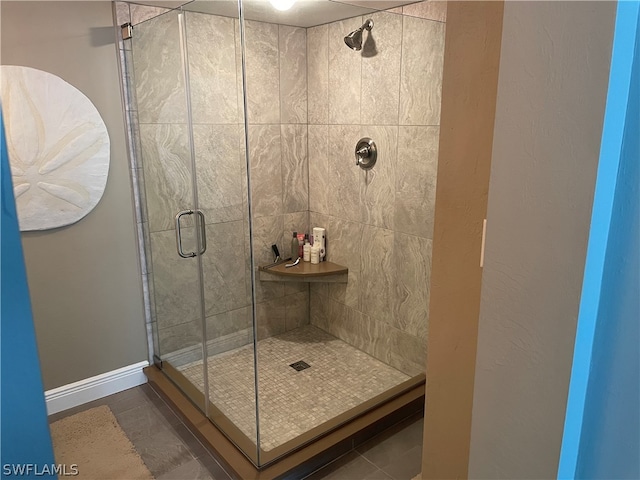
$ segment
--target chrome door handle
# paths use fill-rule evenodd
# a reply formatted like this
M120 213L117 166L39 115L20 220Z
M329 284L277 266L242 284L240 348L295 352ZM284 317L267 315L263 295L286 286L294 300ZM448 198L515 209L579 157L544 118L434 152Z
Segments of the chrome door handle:
M175 225L177 249L179 255L183 258L192 258L198 255L196 252L191 252L185 253L182 248L181 227L180 218L185 215L192 215L195 213L200 217L201 239L202 243L199 255L203 255L205 252L207 247L206 242L206 238L205 217L202 211L198 210L184 210L176 214L175 219L176 225Z
M195 213L200 217L201 239L201 250L198 255L203 255L205 252L207 248L206 235L206 231L205 218L204 213L200 210L196 210Z

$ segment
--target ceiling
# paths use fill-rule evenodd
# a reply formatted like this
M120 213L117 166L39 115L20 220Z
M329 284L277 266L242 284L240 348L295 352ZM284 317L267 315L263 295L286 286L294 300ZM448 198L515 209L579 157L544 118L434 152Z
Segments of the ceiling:
M376 11L389 9L416 2L413 0L297 0L289 10L285 11L276 10L268 0L243 0L244 18L248 20L256 20L264 22L288 25L306 28L357 16L370 14ZM238 0L136 0L135 3L166 8L177 8L182 6L184 10L238 18Z

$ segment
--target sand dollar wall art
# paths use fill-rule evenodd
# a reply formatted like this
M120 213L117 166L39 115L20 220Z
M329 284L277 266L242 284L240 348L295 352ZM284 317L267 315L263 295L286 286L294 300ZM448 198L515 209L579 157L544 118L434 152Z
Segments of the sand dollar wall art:
M56 75L32 68L19 66L1 66L0 70L1 84L0 95L20 227L20 231L47 230L72 224L83 218L97 205L103 194L107 180L110 157L110 144L106 126L95 106L83 93Z

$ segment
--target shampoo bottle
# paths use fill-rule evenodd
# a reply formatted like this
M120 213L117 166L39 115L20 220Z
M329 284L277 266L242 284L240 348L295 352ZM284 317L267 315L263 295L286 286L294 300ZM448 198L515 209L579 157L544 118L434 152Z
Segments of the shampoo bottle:
M300 234L297 235L298 245L298 257L301 258L303 257L303 248L304 244L305 234L300 233Z
M307 239L303 247L303 261L308 262L310 261L311 253L311 246L308 239Z
M310 249L310 260L311 264L318 264L319 262L319 255L320 249L317 245L313 244L315 245Z
M293 237L291 243L291 260L294 261L298 258L299 244L297 236L297 232L293 232Z

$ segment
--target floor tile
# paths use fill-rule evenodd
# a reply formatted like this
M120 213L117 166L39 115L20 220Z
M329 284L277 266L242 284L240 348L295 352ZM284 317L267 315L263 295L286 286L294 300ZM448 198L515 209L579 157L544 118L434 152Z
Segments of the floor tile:
M151 472L156 478L161 476L194 459L194 457L178 436L165 427L158 430L153 434L140 437L135 440L131 439L138 453Z
M123 391L116 394L105 397L107 404L115 415L119 414L138 407L148 407L150 403L149 397L145 393L144 388L140 386Z
M183 464L172 470L156 478L158 480L216 480L211 476L209 472L196 458Z
M173 430L176 434L183 442L195 458L201 457L209 454L208 450L201 443L194 435L183 423L179 425L175 426L174 425Z
M393 478L386 474L386 473L379 469L378 469L369 475L363 478L363 480L393 480Z
M132 442L140 438L154 434L163 429L168 429L172 424L166 419L158 409L147 405L138 407L119 413L115 414L116 418L123 429Z
M305 478L305 480L318 480L326 477L332 473L338 470L345 465L358 458L361 457L357 452L351 450L351 452L337 459Z
M364 457L379 468L388 473L385 467L391 465L400 457L415 447L421 447L422 443L422 433L423 423L422 418L414 418L398 425L375 437L356 449Z
M258 341L258 368L260 435L261 448L268 451L304 433L409 379L406 375L318 328L309 325L272 337ZM210 399L248 438L256 438L254 390L253 344L213 356L208 359ZM176 367L198 388L204 392L204 375L201 360L196 362ZM302 360L311 366L297 372L291 365Z
M48 417L50 422L101 405L108 405L147 466L157 480L227 480L231 478L224 469L149 385L143 385ZM411 480L419 474L421 465L423 421L420 416L416 415L370 440L353 451L311 475L305 480Z
M208 471L214 480L230 480L231 478L219 463L211 455L207 453L197 458Z
M331 465L315 473L311 480L363 480L372 475L376 474L379 469L368 461L363 457L355 452L353 452L338 460L335 465Z
M395 480L411 480L421 472L422 446L415 446L404 454L400 456L383 468L382 470Z

